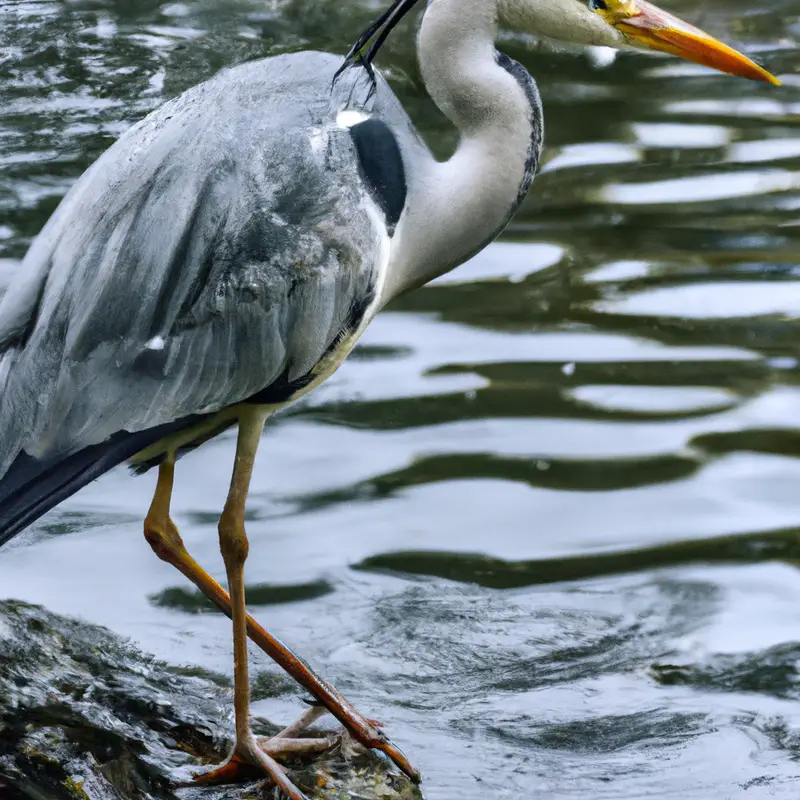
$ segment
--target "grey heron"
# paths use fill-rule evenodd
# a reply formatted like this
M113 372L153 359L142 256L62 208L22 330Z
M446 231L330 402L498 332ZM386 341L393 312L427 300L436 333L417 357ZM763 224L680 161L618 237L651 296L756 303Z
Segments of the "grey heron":
M157 486L144 525L146 539L158 557L175 566L233 620L235 743L231 758L204 780L235 779L245 765L255 766L294 800L304 798L273 756L318 745L294 736L313 715L262 746L250 732L247 636L291 674L364 745L384 752L413 779L418 774L377 724L361 715L327 683L246 613L243 572L248 550L243 517L254 460L266 418L326 380L341 364L376 313L393 298L460 265L501 233L528 192L538 163L543 135L542 107L535 81L523 67L495 49L499 30L506 28L584 45L631 46L664 51L732 74L776 84L778 80L745 56L643 0L429 0L418 30L418 61L428 94L459 131L459 143L449 160L436 161L373 62L388 34L419 0L395 0L345 57L314 51L283 55L239 65L169 101L127 131L76 182L32 245L0 306L0 545L104 472L126 461L138 472L158 468ZM175 466L179 456L236 424L238 436L228 497L219 519L219 538L230 595L191 558L169 514Z

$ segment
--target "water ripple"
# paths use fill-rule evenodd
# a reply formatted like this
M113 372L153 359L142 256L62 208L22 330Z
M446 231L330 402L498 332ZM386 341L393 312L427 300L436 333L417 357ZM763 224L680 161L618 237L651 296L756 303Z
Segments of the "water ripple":
M248 592L252 610L379 719L423 769L429 800L548 798L796 798L798 791L800 578L800 299L800 94L797 8L794 0L703 2L665 0L665 4L766 63L785 80L781 90L735 80L674 59L595 49L589 53L506 34L501 47L532 70L541 86L548 126L543 166L532 193L502 238L462 268L395 302L373 323L356 352L329 383L269 425L255 472L249 512ZM0 294L34 236L77 176L127 127L163 101L232 63L307 47L342 51L375 13L375 3L237 0L74 0L0 2ZM230 675L230 627L141 542L141 523L153 483L117 469L70 500L0 555L1 591L114 627L171 662ZM178 462L174 514L191 553L223 580L215 528L230 476L234 440L230 432ZM380 64L438 156L450 153L456 135L422 90L410 21L387 44ZM261 655L253 653L256 711L278 720L295 715L298 696Z

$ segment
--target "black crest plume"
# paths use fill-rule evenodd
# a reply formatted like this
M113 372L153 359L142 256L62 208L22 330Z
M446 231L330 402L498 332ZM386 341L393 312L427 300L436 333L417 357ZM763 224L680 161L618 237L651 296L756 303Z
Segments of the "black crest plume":
M375 79L372 64L379 51L392 31L407 14L419 4L420 0L395 0L389 8L365 30L351 48L345 57L344 62L338 71L336 77L349 67L359 64L366 69L374 84Z

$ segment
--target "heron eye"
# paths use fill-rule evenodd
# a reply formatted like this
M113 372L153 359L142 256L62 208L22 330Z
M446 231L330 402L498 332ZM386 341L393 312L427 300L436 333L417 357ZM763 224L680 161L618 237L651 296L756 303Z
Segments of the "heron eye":
M608 10L608 6L606 0L589 0L589 7L593 10L597 11L602 10Z

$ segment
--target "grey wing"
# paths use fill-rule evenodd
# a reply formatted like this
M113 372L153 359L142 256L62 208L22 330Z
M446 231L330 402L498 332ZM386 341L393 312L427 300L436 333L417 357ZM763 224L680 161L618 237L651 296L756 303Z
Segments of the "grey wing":
M375 295L386 244L386 230L360 179L350 132L328 125L326 102L313 102L331 80L312 64L305 84L283 66L257 62L170 102L126 134L79 181L31 248L21 268L26 277L12 286L0 303L0 475L21 449L35 456L72 451L104 440L116 432L142 430L191 415L211 412L258 395L276 382L302 380L347 328L359 323ZM297 104L297 93L308 92L308 102ZM269 103L256 114L247 104Z

